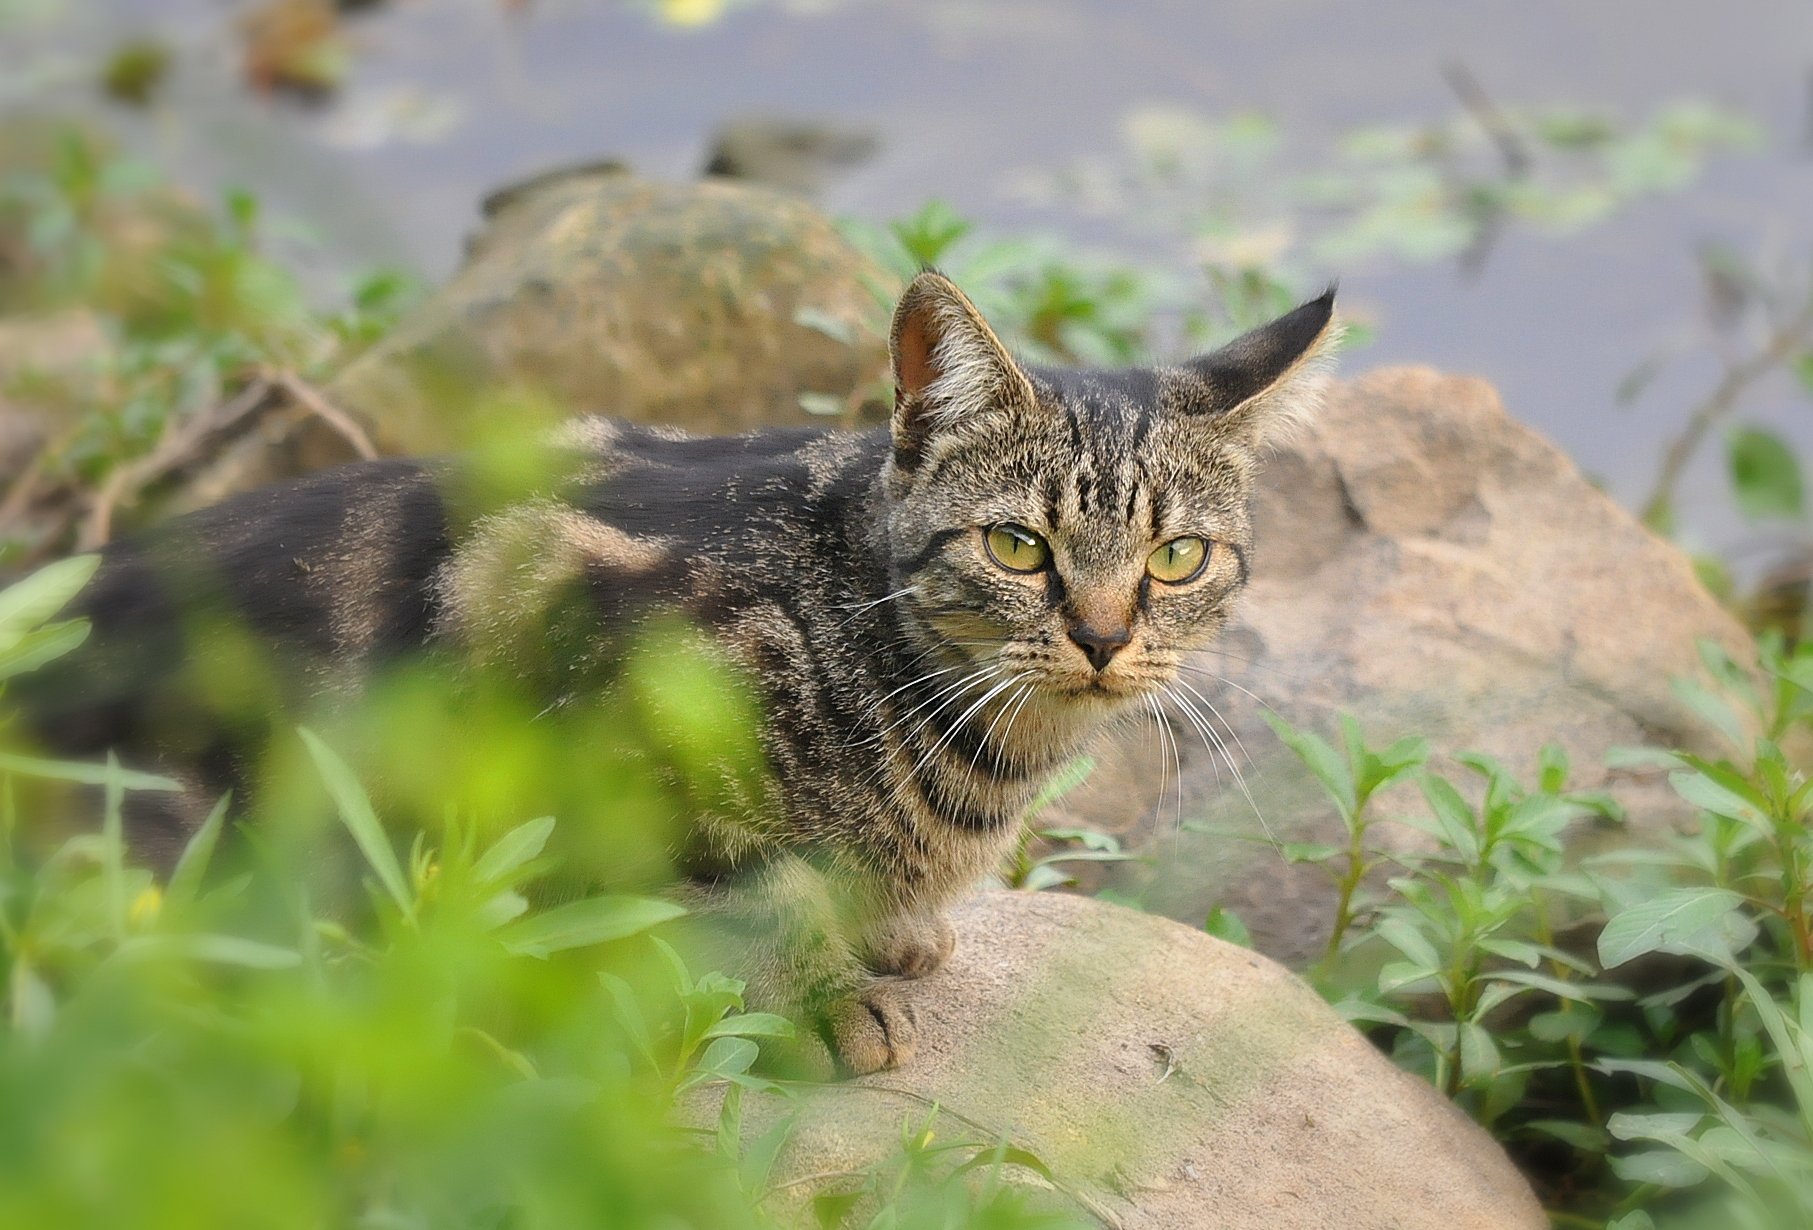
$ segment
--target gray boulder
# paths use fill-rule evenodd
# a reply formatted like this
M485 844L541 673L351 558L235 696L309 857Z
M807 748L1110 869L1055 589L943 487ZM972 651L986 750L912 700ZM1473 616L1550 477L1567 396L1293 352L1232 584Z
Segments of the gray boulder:
M921 1046L907 1067L806 1094L778 1165L776 1201L803 1210L813 1196L850 1189L850 1176L898 1153L904 1127L928 1126L943 1143L1007 1141L1042 1160L1060 1185L1053 1202L1080 1204L1105 1223L1131 1230L1539 1230L1549 1224L1527 1185L1494 1142L1422 1080L1401 1072L1291 973L1263 957L1174 922L1073 895L994 892L966 903L954 916L960 942L949 964L914 988ZM795 1107L765 1096L745 1101L747 1137ZM1028 1169L1003 1172L1042 1187Z
M1178 714L1162 740L1150 729L1133 729L1103 747L1094 778L1045 819L1115 831L1154 861L1120 868L1109 879L1172 916L1198 923L1215 904L1236 910L1267 954L1295 965L1320 949L1333 918L1333 888L1315 866L1288 866L1261 837L1312 842L1342 841L1336 813L1261 720L1264 707L1329 735L1337 713L1352 713L1375 740L1422 733L1439 752L1484 751L1528 776L1547 742L1568 750L1578 788L1605 788L1627 806L1631 833L1582 833L1581 841L1651 839L1688 815L1658 771L1608 771L1605 753L1621 745L1715 749L1711 736L1676 695L1671 681L1701 673L1696 642L1708 638L1742 660L1755 651L1745 631L1700 585L1685 554L1653 534L1589 482L1559 449L1505 413L1490 384L1418 368L1392 368L1337 385L1321 414L1268 462L1259 490L1253 580L1233 628L1186 676L1233 732L1220 732L1252 795L1250 803L1222 757ZM1378 800L1386 814L1422 806L1407 783Z
M685 185L657 183L605 165L547 177L491 198L488 221L452 282L329 385L334 401L369 421L381 448L408 451L445 446L458 425L442 393L452 382L463 395L519 389L542 395L566 412L604 412L632 421L669 423L704 432L729 432L822 419L853 421L886 377L886 351L878 332L891 282L809 205L771 189L717 179Z

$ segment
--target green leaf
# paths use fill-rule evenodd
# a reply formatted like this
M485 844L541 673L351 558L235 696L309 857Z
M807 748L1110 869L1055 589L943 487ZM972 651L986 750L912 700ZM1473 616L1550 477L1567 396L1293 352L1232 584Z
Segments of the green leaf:
M1608 1159L1614 1172L1625 1181L1671 1188L1690 1188L1702 1182L1710 1175L1708 1169L1680 1153L1670 1150L1657 1150L1637 1154L1613 1156Z
M1281 856L1290 864L1315 863L1325 862L1344 853L1342 848L1322 843L1284 842L1277 847Z
M1541 959L1542 953L1538 947L1527 942L1493 937L1479 939L1478 945L1481 949L1534 970Z
M556 825L555 817L547 816L529 821L507 832L490 847L474 866L472 875L481 883L489 884L503 879L540 855Z
M1296 728L1277 715L1268 711L1262 715L1280 739L1294 752L1321 783L1339 808L1345 821L1352 823L1357 807L1356 786L1345 758L1326 742L1313 733Z
M1700 956L1716 961L1730 953L1733 934L1727 930L1727 920L1737 913L1745 900L1738 894L1725 889L1703 887L1671 890L1621 911L1609 919L1597 940L1601 964L1609 969L1654 951Z
M334 798L341 819L385 889L406 915L413 915L413 904L392 844L376 815L368 797L349 766L310 729L297 728L330 794Z
M1789 1017L1757 978L1748 971L1733 965L1731 971L1743 985L1758 1016L1768 1034L1803 1113L1813 1114L1813 1070L1808 1065L1813 1058L1813 1037L1802 1031L1801 1021ZM1810 1011L1805 998L1813 988L1813 976L1803 976L1800 983L1801 1013Z
M71 601L91 579L100 562L99 555L89 554L62 560L42 568L0 592L0 643L16 638L41 625Z
M615 973L603 972L599 976L601 984L612 1001L615 1017L650 1068L659 1068L659 1064L644 1012L628 982Z
M1407 736L1399 739L1383 750L1377 753L1375 758L1379 767L1387 780L1405 770L1420 766L1427 760L1430 748L1427 740L1419 736Z
M107 765L68 761L49 760L35 757L0 753L0 772L44 779L59 780L94 786L104 786L115 779L126 790L177 791L183 789L178 782L163 776L123 769L110 772Z
M1465 1022L1460 1027L1460 1045L1461 1067L1466 1083L1476 1084L1489 1078L1498 1071L1501 1064L1499 1051L1488 1030L1477 1022Z
M525 955L544 957L556 951L599 944L626 938L687 913L684 908L666 900L609 894L571 902L514 923L499 937L507 949Z
M185 934L135 937L122 944L115 954L117 959L126 960L145 957L167 957L260 970L292 969L301 963L301 955L297 951L236 936L220 934Z
M1567 1120L1532 1120L1523 1125L1523 1130L1542 1134L1564 1142L1580 1152L1596 1155L1604 1153L1609 1146L1610 1138L1606 1132L1590 1124Z
M720 1036L714 1039L700 1058L697 1073L713 1077L728 1077L743 1073L752 1066L759 1054L759 1048L755 1043L741 1037Z
M1250 949L1253 945L1251 933L1245 923L1234 913L1220 905L1209 911L1204 924L1205 933L1237 946Z
M1607 1074L1630 1074L1649 1080L1670 1088L1697 1093L1697 1085L1675 1064L1654 1060L1602 1058L1588 1065L1595 1070Z
M1394 915L1379 922L1374 932L1411 961L1431 969L1438 969L1444 964L1434 944L1405 917Z
M1434 774L1424 774L1421 780L1422 791L1439 826L1441 838L1462 861L1470 865L1478 861L1481 851L1477 834L1474 810L1447 779Z
M231 800L230 793L219 800L202 825L186 844L165 890L165 901L170 908L186 906L195 900L217 844Z
M523 895L513 890L505 889L494 894L475 910L472 920L483 928L494 930L520 917L529 910L529 902Z
M1750 520L1801 517L1804 507L1803 479L1797 459L1786 443L1777 435L1756 427L1744 427L1733 430L1727 437L1727 458L1734 494L1741 512Z
M1385 965L1380 969L1377 980L1377 988L1380 995L1388 995L1414 987L1418 984L1435 981L1439 973L1437 968L1409 962L1393 962Z
M1633 999L1635 993L1628 988L1608 983L1574 982L1549 976L1538 971L1523 969L1494 970L1490 976L1492 980L1548 992L1564 1002L1593 1000L1622 1001Z
M1096 762L1092 756L1080 755L1065 763L1049 778L1028 807L1025 814L1030 817L1035 816L1087 781L1095 770Z
M754 1012L735 1014L722 1018L705 1031L704 1038L730 1037L769 1038L790 1039L796 1035L796 1027L787 1018L771 1013Z
M1770 831L1764 803L1747 783L1726 784L1716 780L1704 769L1671 773L1669 780L1671 785L1682 798L1707 811L1748 825L1766 834Z
M87 639L91 628L87 620L69 620L27 632L11 645L0 650L0 681L35 670L73 650Z
M1404 1014L1384 1006L1359 999L1347 999L1333 1005L1336 1012L1346 1021L1357 1024L1385 1024L1407 1028L1411 1023Z

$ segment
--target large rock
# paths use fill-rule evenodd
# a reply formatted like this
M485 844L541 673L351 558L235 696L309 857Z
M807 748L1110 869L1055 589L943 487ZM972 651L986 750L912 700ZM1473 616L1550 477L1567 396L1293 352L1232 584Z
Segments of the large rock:
M652 183L608 162L548 172L494 193L483 203L486 221L455 277L325 385L325 401L358 421L380 453L423 454L532 435L551 420L582 412L722 434L810 422L850 425L881 421L886 406L887 354L883 332L895 280L847 242L828 219L799 198L765 187L716 179L690 184ZM262 415L259 427L191 480L186 504L193 505L352 457L346 435L299 403Z
M904 1126L929 1125L939 1142L1009 1140L1039 1157L1069 1193L1109 1224L1132 1230L1387 1230L1539 1230L1548 1223L1525 1182L1492 1140L1426 1083L1397 1069L1292 974L1268 960L1171 921L1076 896L998 892L983 895L956 911L959 946L948 965L914 989L922 1039L917 1056L904 1068L807 1095L778 1167L781 1196L800 1202L848 1183L837 1178L897 1154ZM784 1110L763 1099L749 1112L756 1123Z
M328 391L339 404L372 422L381 445L407 452L449 443L441 392L450 382L480 389L528 387L567 409L722 433L807 421L833 408L849 422L886 379L886 353L875 324L884 317L890 281L809 205L767 188L718 180L683 185L655 183L607 166L541 178L492 198L487 224L455 278L387 338L333 381Z
M1638 838L1653 836L1687 814L1659 774L1609 771L1604 756L1618 746L1708 747L1708 735L1670 685L1700 671L1696 642L1706 637L1744 661L1754 651L1743 629L1701 588L1685 555L1651 533L1587 480L1560 450L1505 413L1492 387L1480 380L1396 367L1341 384L1300 438L1269 461L1260 484L1253 580L1234 626L1188 677L1239 736L1229 740L1257 807L1189 724L1177 718L1164 742L1137 730L1104 749L1095 778L1047 819L1115 830L1158 859L1119 870L1116 885L1175 917L1198 921L1215 904L1234 908L1269 955L1297 964L1321 947L1333 918L1333 888L1320 868L1286 865L1261 838L1265 827L1285 841L1340 842L1338 817L1261 721L1262 705L1328 734L1339 712L1355 714L1371 737L1426 734L1438 751L1484 750L1529 778L1542 745L1557 742L1571 754L1577 787L1606 789L1625 803ZM1384 814L1421 804L1407 784L1380 799ZM1178 819L1199 822L1217 833L1178 832ZM1407 837L1410 830L1388 825L1379 835Z

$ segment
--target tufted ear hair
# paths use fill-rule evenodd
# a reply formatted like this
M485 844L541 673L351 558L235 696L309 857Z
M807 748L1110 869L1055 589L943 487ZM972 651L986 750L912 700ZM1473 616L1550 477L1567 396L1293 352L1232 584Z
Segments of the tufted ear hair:
M1276 439L1313 413L1323 393L1342 330L1334 314L1335 290L1332 286L1323 294L1277 319L1244 334L1215 351L1182 365L1191 377L1184 400L1186 412L1209 417L1218 431L1234 434L1253 447Z
M974 417L1017 405L1028 406L1036 401L1030 383L974 305L948 278L930 269L916 276L900 297L893 319L890 341L896 391L891 430L896 464L907 470L916 464L927 443L938 433Z

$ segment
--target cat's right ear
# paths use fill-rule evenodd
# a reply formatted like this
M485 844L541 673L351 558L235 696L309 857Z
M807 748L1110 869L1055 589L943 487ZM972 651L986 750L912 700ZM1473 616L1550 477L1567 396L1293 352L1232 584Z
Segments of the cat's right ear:
M892 434L895 462L901 469L912 469L936 433L1015 405L1032 405L1035 399L1030 383L974 305L946 276L927 270L916 276L901 296L889 334L895 386Z

